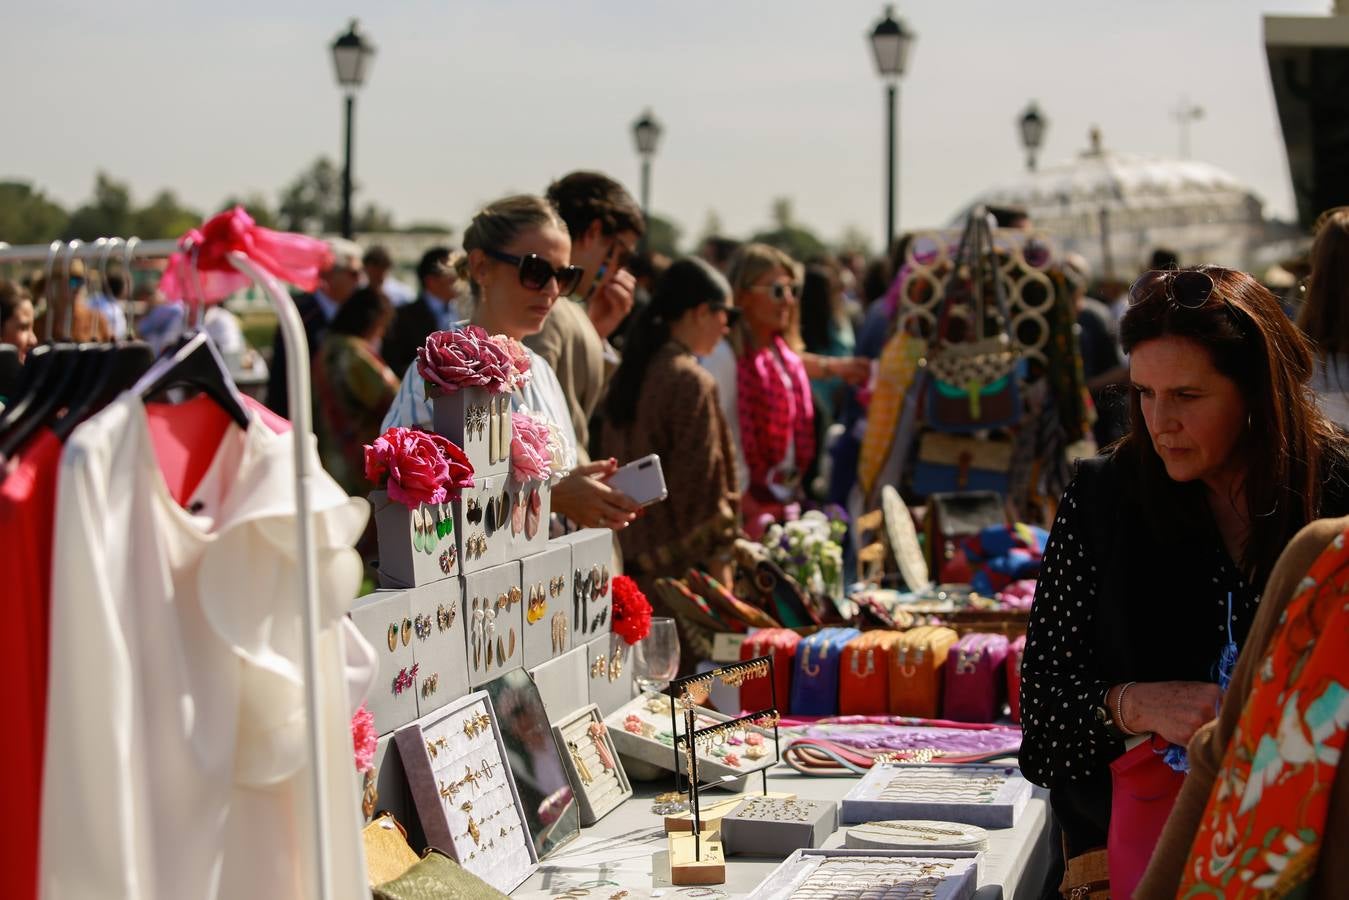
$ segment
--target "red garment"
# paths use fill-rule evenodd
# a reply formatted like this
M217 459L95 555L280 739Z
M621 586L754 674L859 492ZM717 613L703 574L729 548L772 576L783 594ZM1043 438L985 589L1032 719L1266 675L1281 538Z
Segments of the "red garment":
M190 497L205 474L226 431L233 421L227 412L209 396L201 394L181 403L146 403L147 420L158 466L171 495L180 504ZM252 398L244 395L244 404L250 410L257 412L260 420L271 431L279 434L290 430L290 423L276 415Z
M0 846L0 897L28 899L37 895L39 830L36 819L41 806L45 738L50 586L57 471L62 445L49 428L37 432L17 457L8 461L6 475L0 485L0 541L9 563L5 587L6 627L0 629L0 682L8 687L11 733L0 744L0 771L7 773L0 818L12 824Z
M795 475L805 471L814 455L815 447L813 398L803 362L779 335L774 337L770 345L741 354L737 360L737 408L740 424L740 434L750 478L750 490L766 501L779 499L763 492L772 472L786 457L789 441L795 441Z
M236 206L206 221L200 229L193 229L180 239L181 252L173 255L158 287L169 298L202 299L208 302L220 300L252 284L252 280L234 268L226 256L232 251L240 251L279 280L293 284L306 291L317 289L319 275L332 265L332 254L325 242L308 236L276 231L258 226L242 206ZM197 272L193 273L194 253Z

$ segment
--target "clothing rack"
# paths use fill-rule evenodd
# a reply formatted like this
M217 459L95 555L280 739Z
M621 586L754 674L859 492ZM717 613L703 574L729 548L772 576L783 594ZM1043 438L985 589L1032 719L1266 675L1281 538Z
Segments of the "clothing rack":
M315 578L316 563L310 514L310 488L312 477L307 453L312 427L309 350L302 321L292 300L276 279L241 252L232 251L227 255L232 265L262 287L276 313L286 353L286 379L292 430L296 486L296 514L306 687L306 713L309 738L311 786L316 823L316 851L318 898L328 900L332 897L330 871L325 761L320 750L319 714L322 707L317 651L318 602ZM11 246L0 241L0 263L47 262L53 256L51 245ZM175 240L137 241L126 241L131 259L166 259L181 249ZM98 259L104 252L104 243L89 242L67 249L69 258Z

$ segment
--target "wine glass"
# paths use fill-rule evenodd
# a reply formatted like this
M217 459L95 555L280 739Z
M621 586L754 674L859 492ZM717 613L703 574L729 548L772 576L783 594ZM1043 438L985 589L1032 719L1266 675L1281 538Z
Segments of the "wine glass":
M634 678L643 692L663 690L678 673L680 660L680 648L675 619L667 617L653 617L649 634L633 647Z

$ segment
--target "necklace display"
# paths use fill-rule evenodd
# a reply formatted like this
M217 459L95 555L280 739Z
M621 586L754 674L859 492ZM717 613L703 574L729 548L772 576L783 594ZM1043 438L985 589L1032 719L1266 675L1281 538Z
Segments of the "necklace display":
M553 726L559 742L567 750L565 761L572 770L583 824L589 825L618 807L624 800L633 794L597 705L591 705Z

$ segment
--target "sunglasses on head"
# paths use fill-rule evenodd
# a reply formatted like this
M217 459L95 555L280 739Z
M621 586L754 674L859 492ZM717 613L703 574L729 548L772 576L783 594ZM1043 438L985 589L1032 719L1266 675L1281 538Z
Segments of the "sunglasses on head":
M552 279L556 279L560 295L569 295L575 291L585 271L580 267L569 265L555 269L551 264L536 254L528 254L519 256L485 248L484 253L491 258L507 264L517 266L520 284L529 291L542 291Z
M774 300L779 302L800 297L801 284L792 282L778 282L771 285L762 285L751 288L752 291L771 294Z
M1131 308L1155 296L1156 287L1159 283L1163 285L1166 299L1177 306L1187 309L1198 309L1204 306L1212 296L1214 285L1212 277L1203 271L1189 270L1151 270L1142 275L1129 287L1128 304Z

